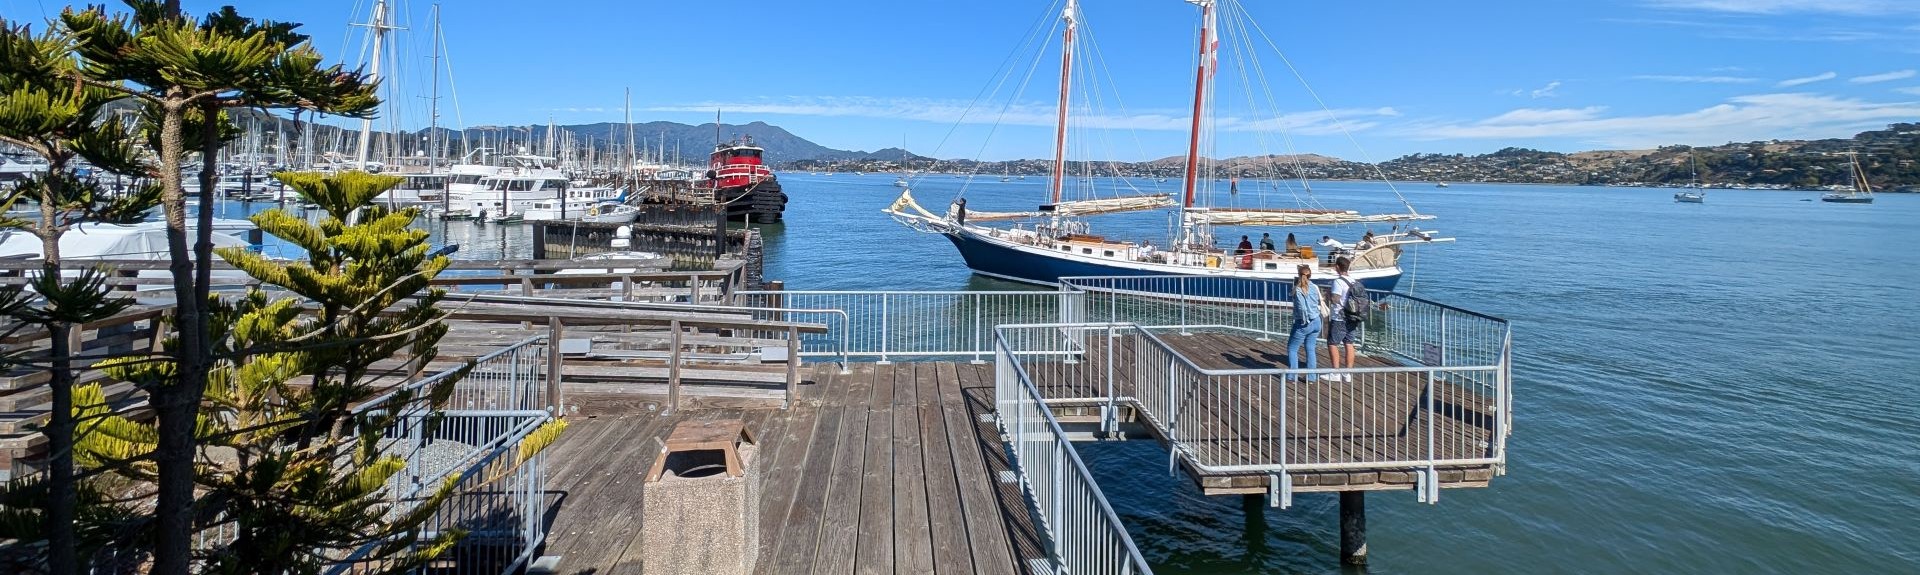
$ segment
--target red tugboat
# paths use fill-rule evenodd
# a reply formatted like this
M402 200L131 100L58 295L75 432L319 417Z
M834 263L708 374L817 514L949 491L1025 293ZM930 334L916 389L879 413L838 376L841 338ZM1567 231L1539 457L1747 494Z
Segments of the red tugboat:
M780 222L787 200L775 175L763 163L763 149L754 145L750 136L740 140L718 144L710 157L709 169L704 180L696 184L697 189L711 192L714 200L725 205L729 218L751 217L753 222L767 224Z

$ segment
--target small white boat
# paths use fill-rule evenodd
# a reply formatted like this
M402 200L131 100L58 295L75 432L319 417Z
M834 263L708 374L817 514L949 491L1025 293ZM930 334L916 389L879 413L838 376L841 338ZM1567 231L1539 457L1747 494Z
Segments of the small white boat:
M905 188L910 185L908 179L903 176L897 178L893 185L896 187Z
M1449 188L1450 184L1446 182L1439 182L1434 186L1437 188Z
M1681 191L1674 194L1675 201L1681 203L1704 203L1705 196L1705 192L1695 191Z

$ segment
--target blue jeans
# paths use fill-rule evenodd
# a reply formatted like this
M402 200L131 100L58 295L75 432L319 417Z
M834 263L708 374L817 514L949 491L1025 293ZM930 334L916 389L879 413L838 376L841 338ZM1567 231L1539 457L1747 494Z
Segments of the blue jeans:
M1309 369L1317 369L1317 340L1322 328L1318 322L1307 324L1297 323L1292 327L1287 340L1288 369L1301 369L1302 357L1299 349L1304 346L1306 350L1304 354L1304 368ZM1307 374L1306 379L1311 382L1317 380L1317 374Z

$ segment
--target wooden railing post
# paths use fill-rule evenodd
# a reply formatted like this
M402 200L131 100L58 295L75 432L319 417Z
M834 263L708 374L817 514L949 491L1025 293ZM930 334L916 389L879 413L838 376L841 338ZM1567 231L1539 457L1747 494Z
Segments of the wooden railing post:
M563 322L559 317L549 316L549 333L547 343L548 360L547 395L549 411L556 417L565 416L562 392L564 361L561 346L564 334Z
M784 294L774 293L769 295L767 307L776 308L785 308L785 299ZM768 283L766 287L767 291L778 292L784 290L784 282L777 280ZM785 321L785 312L776 311L770 316L773 321Z
M680 371L682 340L682 330L680 321L676 319L670 321L670 342L668 392L668 404L666 412L670 413L677 408L680 391Z
M786 405L790 407L793 403L796 394L799 381L798 370L801 362L800 353L800 344L797 327L790 325L787 330L787 338L788 350L786 379L787 391Z

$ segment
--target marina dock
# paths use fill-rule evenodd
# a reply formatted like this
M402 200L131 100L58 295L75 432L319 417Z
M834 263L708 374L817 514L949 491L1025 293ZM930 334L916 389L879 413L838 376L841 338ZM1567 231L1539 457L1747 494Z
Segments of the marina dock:
M741 265L706 272L597 267L640 263L542 262L539 270L471 269L441 278L452 328L434 358L396 357L378 374L394 386L413 386L475 364L456 392L447 412L485 418L500 406L564 419L571 426L548 451L515 467L517 493L498 499L478 483L466 497L502 502L446 519L450 525L514 525L518 535L458 553L560 573L638 573L653 547L643 537L648 469L664 456L663 443L683 423L739 421L759 450L743 466L760 487L749 498L758 534L753 573L985 572L1151 573L1148 562L1073 445L1088 441L1151 441L1167 450L1167 469L1184 474L1201 493L1287 509L1296 493L1339 492L1343 561L1365 561L1365 493L1398 491L1435 504L1444 489L1486 487L1504 472L1511 418L1510 327L1500 319L1403 294L1379 291L1353 367L1333 370L1325 346L1317 346L1319 369L1289 369L1284 344L1289 284L1222 278L1071 278L1055 290L961 291L797 291L748 284ZM89 327L82 347L147 345L157 309L140 308L139 314ZM45 417L34 382L17 378L9 394L16 423ZM31 468L40 455L32 434L13 428L6 454L15 471ZM148 285L133 265L111 280L130 289ZM26 351L42 344L25 333L9 344ZM495 462L512 455L504 446L486 453ZM137 414L141 397L130 393L124 403Z

